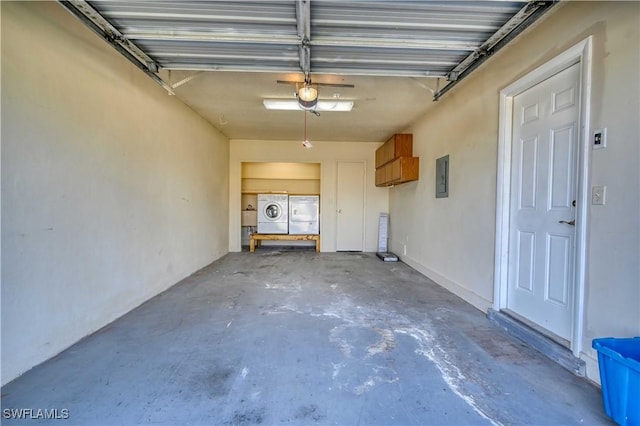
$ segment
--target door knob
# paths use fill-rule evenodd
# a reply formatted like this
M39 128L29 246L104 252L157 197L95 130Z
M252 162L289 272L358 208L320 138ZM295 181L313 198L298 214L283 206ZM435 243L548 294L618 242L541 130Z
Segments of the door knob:
M572 226L575 226L575 220L567 221L561 220L557 223L570 225Z
M342 212L342 210L340 209L338 209L338 213L341 214Z

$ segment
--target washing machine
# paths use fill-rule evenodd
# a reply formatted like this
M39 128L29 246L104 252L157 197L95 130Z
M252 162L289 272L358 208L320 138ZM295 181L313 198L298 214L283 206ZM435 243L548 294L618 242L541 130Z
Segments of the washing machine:
M257 228L257 232L263 234L288 234L288 194L258 194Z

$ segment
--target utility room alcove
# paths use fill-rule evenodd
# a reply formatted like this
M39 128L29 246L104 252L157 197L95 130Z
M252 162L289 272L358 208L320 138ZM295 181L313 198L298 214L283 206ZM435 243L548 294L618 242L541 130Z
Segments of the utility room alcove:
M241 215L252 209L257 209L258 203L258 194L316 195L320 196L321 182L321 163L292 162L241 162ZM256 227L251 219L247 220L248 216L241 220L241 245L245 248L249 246L250 234L256 231ZM263 245L314 246L314 242L306 241L265 241Z

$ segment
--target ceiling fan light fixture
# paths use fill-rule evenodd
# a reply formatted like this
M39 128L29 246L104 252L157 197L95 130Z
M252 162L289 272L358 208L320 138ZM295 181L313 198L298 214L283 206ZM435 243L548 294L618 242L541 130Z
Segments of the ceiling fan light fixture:
M302 98L298 97L297 101L301 109L306 110L314 110L318 103L318 99L316 98L312 100L306 101Z
M303 101L308 102L316 101L318 96L318 92L317 89L312 86L308 85L305 85L299 89L297 93L298 98Z

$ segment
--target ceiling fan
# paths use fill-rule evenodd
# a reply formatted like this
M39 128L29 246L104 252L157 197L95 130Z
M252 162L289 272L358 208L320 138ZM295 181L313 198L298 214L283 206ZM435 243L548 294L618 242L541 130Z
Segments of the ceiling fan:
M312 82L309 74L305 73L304 81L292 80L277 80L277 84L284 84L295 85L296 89L295 94L295 99L264 99L263 102L267 109L277 109L290 110L301 109L305 111L304 118L304 137L302 142L302 146L308 149L313 146L307 137L307 111L319 116L321 111L350 111L353 106L353 101L341 101L338 94L334 94L333 99L319 101L318 96L318 86L325 86L347 88L355 88L354 84L340 83L316 83Z
M312 82L310 75L306 73L304 81L288 80L277 80L277 83L295 85L296 89L295 96L299 105L302 109L314 112L318 102L318 90L319 86L323 86L347 88L355 88L354 84L338 83L332 83Z

